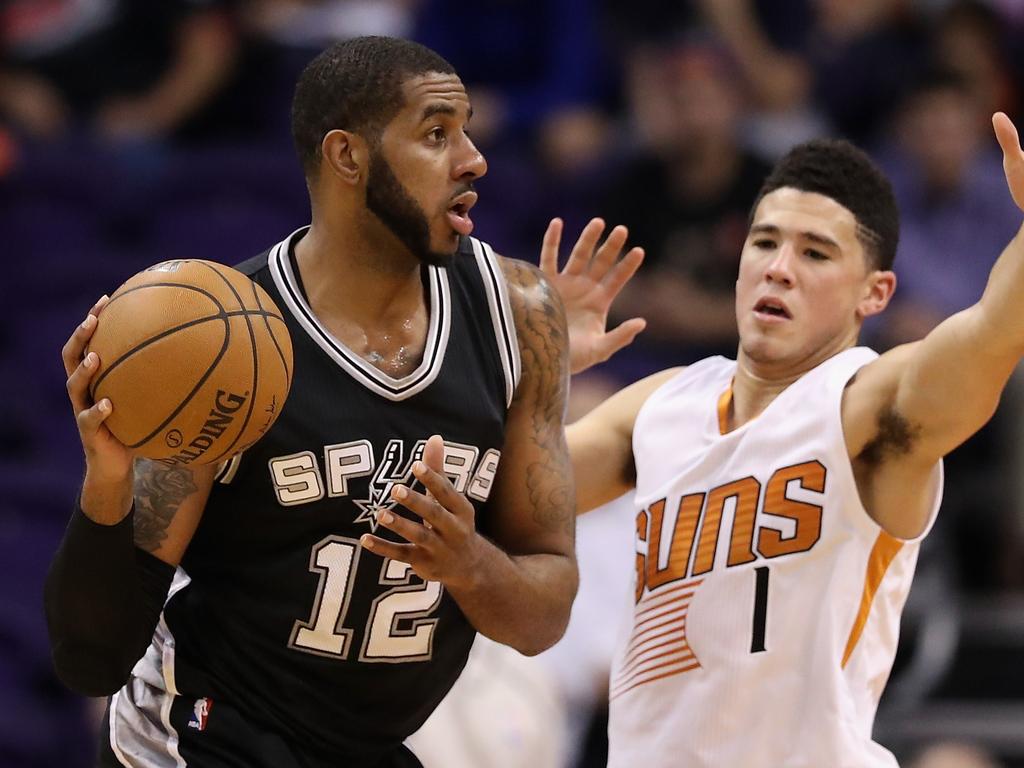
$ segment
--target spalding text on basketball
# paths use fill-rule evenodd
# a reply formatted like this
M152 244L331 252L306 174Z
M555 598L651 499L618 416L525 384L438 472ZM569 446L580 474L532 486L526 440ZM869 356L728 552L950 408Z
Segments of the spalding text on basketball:
M210 411L207 419L199 431L182 451L160 461L171 466L191 463L203 455L228 428L234 420L236 412L245 404L249 397L249 391L238 394L217 390L214 405Z

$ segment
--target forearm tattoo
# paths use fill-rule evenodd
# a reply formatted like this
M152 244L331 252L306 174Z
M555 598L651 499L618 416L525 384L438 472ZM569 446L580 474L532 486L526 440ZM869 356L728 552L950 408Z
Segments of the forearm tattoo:
M168 467L155 462L141 461L137 464L134 486L135 507L134 520L134 539L137 546L151 553L156 551L167 537L167 530L182 502L197 490L191 471L185 468Z
M503 262L522 358L522 377L515 397L528 409L532 423L529 437L545 460L529 463L526 473L526 489L536 523L547 531L572 533L575 526L575 497L572 468L563 429L567 402L569 375L568 336L564 309L557 291L553 290L538 269L527 263L505 258Z

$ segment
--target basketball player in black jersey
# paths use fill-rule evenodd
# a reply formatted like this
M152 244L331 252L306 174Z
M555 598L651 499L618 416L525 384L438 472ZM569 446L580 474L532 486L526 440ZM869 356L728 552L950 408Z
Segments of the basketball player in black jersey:
M110 696L101 742L100 766L172 767L415 766L420 763L401 742L422 723L462 670L475 630L530 655L553 645L565 628L577 581L573 544L574 490L562 425L569 369L567 326L562 303L536 268L502 258L470 235L475 183L487 164L466 133L472 109L460 80L447 62L421 45L385 38L362 38L335 45L314 60L299 79L293 109L293 131L310 192L313 222L239 267L267 290L286 315L295 351L293 387L280 416L262 441L218 468L135 460L102 424L117 403L89 401L87 386L98 359L82 355L104 301L97 304L63 349L69 391L87 458L80 501L47 578L46 605L56 668L66 683L83 694ZM640 330L637 322L604 335L607 302L640 261L636 250L615 266L600 298L578 301L584 363L604 358ZM613 265L627 235L617 227L597 253ZM576 248L594 252L603 223L586 229ZM555 223L545 242L557 241L561 226Z

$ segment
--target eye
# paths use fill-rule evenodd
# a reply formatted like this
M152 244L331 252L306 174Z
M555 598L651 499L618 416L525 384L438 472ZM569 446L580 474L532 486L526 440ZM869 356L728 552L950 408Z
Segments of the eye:
M813 249L807 249L804 253L814 260L823 261L829 260L830 257L826 254L820 251Z
M759 249L765 250L770 249L775 247L775 243L772 239L762 238L753 241L753 246Z
M444 142L446 138L446 134L444 128L440 126L436 126L428 132L427 137L431 143L440 144Z

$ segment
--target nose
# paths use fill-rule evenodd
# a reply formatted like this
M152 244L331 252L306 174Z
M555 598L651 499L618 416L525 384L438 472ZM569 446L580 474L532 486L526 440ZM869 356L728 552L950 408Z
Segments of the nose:
M782 284L786 286L792 286L794 282L793 263L796 254L792 246L787 243L783 243L769 263L765 267L764 277L769 282Z
M453 168L453 175L455 179L463 181L472 181L485 175L488 168L486 160L482 154L467 136Z

